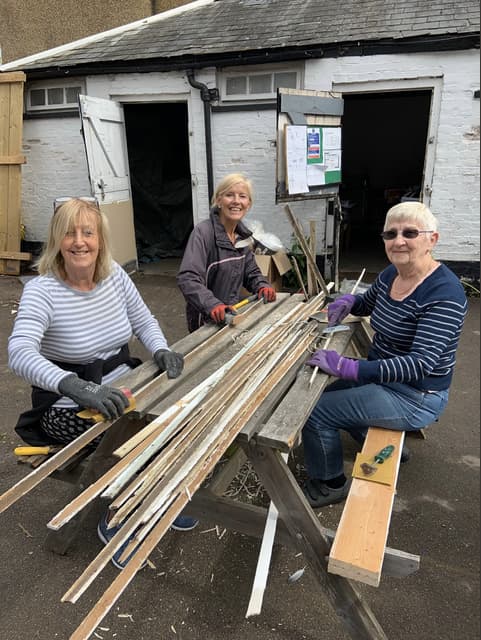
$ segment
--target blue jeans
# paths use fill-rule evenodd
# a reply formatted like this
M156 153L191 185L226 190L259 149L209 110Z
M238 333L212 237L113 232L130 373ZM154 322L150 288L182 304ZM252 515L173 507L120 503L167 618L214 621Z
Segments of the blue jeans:
M369 427L374 426L393 430L414 431L423 428L439 418L447 404L449 390L426 393L404 384L396 383L383 385L375 384L361 384L352 381L338 380L329 386L319 400L303 428L304 457L308 478L328 481L343 474L343 453L340 430L345 430L356 440L362 443Z

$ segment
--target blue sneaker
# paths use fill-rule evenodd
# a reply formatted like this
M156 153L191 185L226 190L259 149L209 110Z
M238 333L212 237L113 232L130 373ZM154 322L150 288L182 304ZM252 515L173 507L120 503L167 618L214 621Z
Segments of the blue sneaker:
M188 531L192 530L199 524L199 520L189 516L179 515L174 521L171 526L171 529L178 531Z
M106 545L115 535L120 529L122 525L119 525L108 528L107 517L108 511L102 517L97 526L97 532L100 539ZM136 548L127 559L122 562L120 559L125 549L133 537L132 534L114 554L111 560L115 567L122 570L133 556L137 550ZM147 564L145 561L141 567L144 568Z

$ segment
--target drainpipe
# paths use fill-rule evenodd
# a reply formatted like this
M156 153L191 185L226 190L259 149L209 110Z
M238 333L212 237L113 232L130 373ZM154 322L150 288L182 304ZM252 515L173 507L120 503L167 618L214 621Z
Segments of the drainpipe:
M207 177L208 181L209 207L214 193L213 172L212 149L211 111L210 102L219 100L219 93L218 88L210 89L203 83L196 81L193 68L186 71L189 83L192 87L200 90L200 94L204 107L205 137L206 149Z

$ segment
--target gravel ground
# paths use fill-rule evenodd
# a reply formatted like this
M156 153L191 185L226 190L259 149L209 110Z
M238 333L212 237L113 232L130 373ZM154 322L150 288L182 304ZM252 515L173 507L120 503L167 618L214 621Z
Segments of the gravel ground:
M479 640L479 299L472 299L459 353L459 360L449 406L440 421L430 429L426 440L409 439L413 459L401 468L388 545L421 556L421 571L405 579L383 578L378 589L359 584L358 590L371 607L390 640L432 640ZM262 615L246 620L245 616L259 549L259 542L231 531L220 531L215 522L203 522L192 533L168 533L151 556L152 566L141 571L91 637L109 640L346 640L347 636L308 569L300 580L290 585L287 577L305 566L304 559L291 550L275 547ZM118 572L109 565L75 606L59 602L62 596L102 547L96 535L96 513L87 523L75 547L65 556L54 555L43 548L47 521L68 502L68 485L48 479L0 516L0 589L2 596L0 627L1 640L67 640ZM7 369L6 346L23 286L17 277L0 276L0 369L2 384L0 406L3 418L0 429L0 491L5 491L28 472L15 462L12 450L19 442L13 430L19 412L29 406L29 387ZM163 327L170 345L186 334L183 301L171 276L134 275L140 291ZM249 468L244 468L229 489L240 499L265 502L266 498ZM335 505L319 513L321 523L335 529L343 507ZM137 343L133 352L144 357L143 349ZM302 466L302 455L294 462ZM354 454L347 448L348 459Z

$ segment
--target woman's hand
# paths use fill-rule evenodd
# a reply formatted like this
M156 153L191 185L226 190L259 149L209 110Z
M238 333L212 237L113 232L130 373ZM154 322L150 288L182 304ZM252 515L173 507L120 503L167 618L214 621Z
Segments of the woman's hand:
M261 287L258 292L258 298L260 299L264 299L264 303L273 302L276 300L276 292L274 288L270 287Z
M161 371L166 372L169 379L173 379L178 377L182 373L184 365L184 357L182 354L165 349L160 349L153 354L154 360Z
M349 314L356 301L356 297L351 294L344 294L328 305L328 326L331 327L340 324Z
M227 312L233 315L237 315L235 309L231 306L223 304L219 304L212 309L209 314L212 320L217 324L223 324L225 321L225 316L226 312Z
M307 363L310 366L317 367L329 375L343 379L356 381L358 379L359 363L358 361L340 356L335 350L317 350Z
M105 385L99 385L93 382L84 380L80 378L75 374L70 374L64 378L59 382L58 389L61 394L70 398L82 408L94 409L100 413L109 420L113 420L121 416L129 405L129 398L119 389Z

